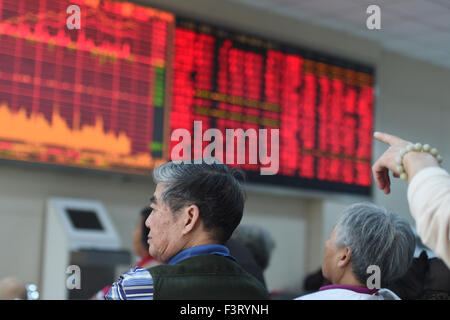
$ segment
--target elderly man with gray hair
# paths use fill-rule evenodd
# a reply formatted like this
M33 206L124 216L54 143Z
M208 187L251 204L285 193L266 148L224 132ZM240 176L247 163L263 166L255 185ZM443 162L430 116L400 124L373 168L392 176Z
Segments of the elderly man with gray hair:
M333 230L325 246L322 265L323 276L330 281L331 285L321 287L318 292L299 297L298 300L400 300L398 296L390 290L381 287L403 276L407 271L412 261L415 248L415 241L412 227L397 215L385 209L369 203L357 203L347 208Z
M105 299L121 300L126 299L144 299L148 300L165 299L173 300L200 299L268 299L268 292L262 284L236 263L225 244L242 219L245 197L239 172L220 163L212 163L206 159L199 163L194 164L167 162L154 170L154 179L157 184L156 189L150 200L152 211L144 224L150 229L148 236L149 254L165 264L146 269L138 267L121 276L106 295Z

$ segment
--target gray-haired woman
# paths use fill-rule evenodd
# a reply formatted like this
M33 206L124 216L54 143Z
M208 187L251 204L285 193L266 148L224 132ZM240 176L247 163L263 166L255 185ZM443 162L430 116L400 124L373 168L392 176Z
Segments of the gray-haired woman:
M350 206L346 209L333 230L325 246L322 265L323 274L332 284L321 288L315 293L296 298L302 300L382 300L386 299L395 300L401 299L394 293L382 287L405 274L411 264L415 248L415 241L413 232L409 224L395 214L375 205L368 203L359 203Z

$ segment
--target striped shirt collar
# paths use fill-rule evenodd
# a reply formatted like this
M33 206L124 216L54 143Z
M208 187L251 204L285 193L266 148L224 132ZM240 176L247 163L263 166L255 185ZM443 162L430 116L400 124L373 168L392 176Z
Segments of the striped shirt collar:
M206 245L202 245L189 248L183 250L179 252L169 260L168 264L173 265L185 259L205 254L212 254L224 256L230 258L235 261L235 258L231 256L228 248L222 245L216 244L208 244Z

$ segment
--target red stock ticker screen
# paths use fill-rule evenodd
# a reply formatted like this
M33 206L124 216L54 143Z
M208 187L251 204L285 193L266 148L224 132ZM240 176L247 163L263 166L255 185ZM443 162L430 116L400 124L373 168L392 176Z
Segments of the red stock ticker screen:
M247 161L239 166L245 170L249 181L325 190L369 194L371 183L371 157L374 96L373 83L373 71L371 67L306 49L302 49L187 19L178 18L175 37L172 97L172 106L170 116L171 131L181 127L194 132L193 121L201 121L201 130L218 129L223 133L219 140L225 140L227 129L266 129L269 137L274 128L279 130L278 152L279 156L278 172L274 175L261 175L261 163L251 164ZM268 137L262 140L269 154L276 147ZM237 153L233 161L231 167L237 162ZM171 142L172 149L179 142ZM203 148L211 142L203 141ZM248 160L249 137L246 151Z
M250 182L363 194L370 194L371 178L370 170L374 95L373 90L373 69L369 66L314 51L256 37L243 33L179 17L171 13L125 1L103 0L0 0L0 158L146 175L157 165L174 157L173 152L179 141L171 141L171 134L178 129L187 129L193 140L199 130L201 136L210 129L217 129L223 137L215 136L215 142L225 144L227 129L266 130L267 140L258 135L258 151L265 149L269 155L278 148L277 174L261 175L261 168L268 164L250 162L249 139L245 151L235 147L229 165L243 167ZM76 5L80 7L81 29L68 29L66 25L69 5ZM274 129L278 129L279 141L270 140ZM205 150L210 142L203 140L199 146ZM235 160L245 152L244 163ZM202 124L198 130L193 123Z

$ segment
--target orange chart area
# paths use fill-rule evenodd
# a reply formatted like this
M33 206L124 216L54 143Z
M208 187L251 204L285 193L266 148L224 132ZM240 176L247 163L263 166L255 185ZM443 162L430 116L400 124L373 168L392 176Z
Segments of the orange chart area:
M0 113L0 154L5 157L9 156L23 160L49 161L63 164L71 163L75 165L95 167L99 168L130 167L145 169L157 165L161 162L156 160L147 154L139 154L130 156L131 144L130 139L123 133L116 135L112 133L104 132L102 118L97 118L94 126L85 126L77 130L70 129L65 120L55 110L51 122L47 121L44 116L38 114L27 116L26 111L22 109L13 113L6 104L0 104Z
M0 104L0 111L0 138L15 141L20 141L34 145L44 145L54 146L76 150L90 150L94 152L105 153L109 153L116 156L129 154L131 150L131 143L129 138L124 133L120 133L117 137L114 133L105 133L103 127L103 121L101 117L97 118L93 126L85 126L79 129L71 129L63 118L59 115L58 111L54 110L51 122L47 121L43 115L35 114L28 117L25 110L22 109L17 112L11 112L6 104Z

